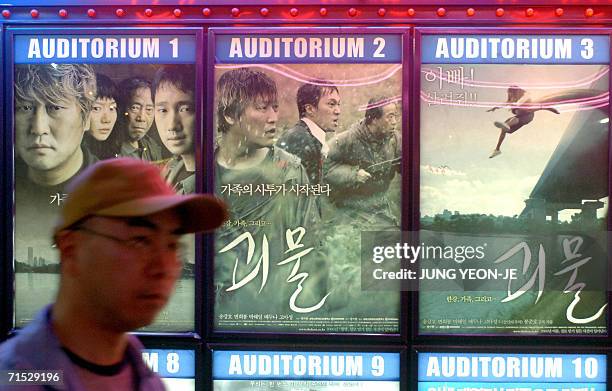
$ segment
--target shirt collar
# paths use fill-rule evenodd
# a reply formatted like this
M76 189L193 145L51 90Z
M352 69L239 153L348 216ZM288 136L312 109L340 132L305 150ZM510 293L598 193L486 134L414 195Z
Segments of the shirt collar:
M326 145L326 134L324 130L322 129L315 123L311 120L307 118L301 118L302 121L306 124L310 131L313 135L322 145Z

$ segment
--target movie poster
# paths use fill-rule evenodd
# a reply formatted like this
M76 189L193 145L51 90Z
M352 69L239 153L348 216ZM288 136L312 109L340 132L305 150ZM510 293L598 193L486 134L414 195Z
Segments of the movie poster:
M159 375L168 391L195 391L195 351L187 349L143 349L142 354L143 360L150 370Z
M360 235L363 230L398 230L400 218L401 109L402 79L402 36L398 34L312 34L308 33L248 34L220 30L215 33L214 100L215 153L214 158L215 192L229 204L230 220L216 233L214 269L215 300L214 305L214 327L218 331L345 333L399 333L399 293L362 292L360 285Z
M423 35L421 42L420 95L420 237L422 244L440 250L422 254L419 302L420 334L491 334L606 335L608 307L606 296L608 194L609 98L609 37L604 35L437 35ZM436 277L423 269L439 269Z
M213 391L243 391L250 390L265 391L269 390L290 391L328 391L343 390L366 391L372 390L389 391L400 391L400 360L399 353L324 352L253 351L213 351Z
M14 211L15 318L17 328L26 325L43 306L53 301L59 281L59 259L51 238L58 211L66 196L65 189L71 178L98 160L127 156L153 162L171 185L180 193L195 192L195 137L197 129L196 109L196 34L149 34L138 31L110 34L95 34L88 33L64 35L55 31L36 34L14 34L14 166L15 170ZM194 329L194 279L195 247L193 237L187 237L183 256L184 270L171 301L147 331L190 331Z
M511 354L491 353L418 353L418 391L430 391L453 390L460 391L477 390L565 391L576 390L603 391L607 390L606 384L607 372L607 356L600 354L555 354L515 353Z

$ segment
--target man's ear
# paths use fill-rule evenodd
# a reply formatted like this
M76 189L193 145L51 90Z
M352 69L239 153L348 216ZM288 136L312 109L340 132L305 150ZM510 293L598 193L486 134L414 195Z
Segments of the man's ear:
M233 126L235 124L236 120L229 115L228 114L224 114L224 118L227 123L231 126Z
M73 231L60 231L55 237L55 243L60 255L60 263L63 273L74 276L79 274L79 265L77 261L77 234Z
M305 105L304 106L305 112L307 117L309 117L313 115L316 110L316 107L311 104L307 104Z

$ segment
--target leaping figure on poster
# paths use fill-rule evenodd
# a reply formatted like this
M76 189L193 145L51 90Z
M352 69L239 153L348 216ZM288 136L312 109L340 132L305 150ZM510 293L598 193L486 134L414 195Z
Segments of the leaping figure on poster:
M500 129L500 133L497 144L489 158L493 158L501 154L501 146L507 134L512 134L524 126L532 122L535 116L535 112L543 110L558 114L565 110L560 110L555 107L564 107L571 104L578 105L582 104L590 105L594 98L597 98L605 92L586 89L573 89L560 92L545 96L536 100L532 100L529 94L523 89L515 85L510 85L507 91L507 101L501 106L496 106L486 111L492 112L498 109L506 107L514 114L503 122L495 121L494 126Z
M510 106L510 110L514 115L503 122L495 121L494 125L501 130L496 147L489 158L493 158L501 154L500 148L507 134L511 134L532 121L537 110L545 110L550 111L556 114L561 114L558 110L551 106L547 107L543 101L540 105L533 105L529 94L523 89L517 86L513 85L507 89L507 99L506 104ZM486 111L492 112L505 106L496 106Z

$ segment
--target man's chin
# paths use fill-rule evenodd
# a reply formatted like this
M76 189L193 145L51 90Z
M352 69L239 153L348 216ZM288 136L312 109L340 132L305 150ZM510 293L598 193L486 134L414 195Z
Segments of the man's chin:
M129 137L132 142L136 142L141 140L147 133L148 132L131 132L129 135Z
M138 329L151 325L155 320L160 311L157 311L145 314L141 314L138 316L133 316L128 319L124 322L124 326L125 332L129 332Z
M25 162L27 166L31 169L39 171L48 171L53 169L57 167L58 165L49 160L48 157L46 158L40 158L24 159Z

